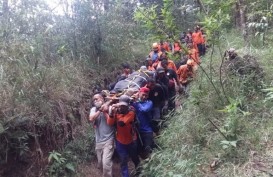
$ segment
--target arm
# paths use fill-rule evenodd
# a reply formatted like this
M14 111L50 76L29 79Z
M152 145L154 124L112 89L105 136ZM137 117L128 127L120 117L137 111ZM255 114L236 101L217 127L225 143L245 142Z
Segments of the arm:
M129 111L126 116L124 120L122 121L126 124L133 122L135 118L135 112L133 111Z
M148 101L141 104L137 104L138 110L138 111L143 112L148 112L152 109L153 105L152 101L148 100Z
M96 109L94 106L92 109L91 107L89 118L90 121L93 122L97 119L101 112L100 110L96 110Z
M116 120L116 114L117 108L112 106L110 106L109 109L109 114L106 115L107 124L112 126L113 125L115 124Z

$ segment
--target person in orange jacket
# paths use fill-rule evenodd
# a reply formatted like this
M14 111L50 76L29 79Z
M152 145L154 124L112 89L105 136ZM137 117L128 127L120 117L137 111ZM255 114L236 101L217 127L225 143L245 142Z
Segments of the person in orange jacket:
M195 62L193 60L189 59L185 65L181 65L177 71L177 73L178 79L181 85L182 85L183 91L184 93L188 93L187 92L188 85L190 82L194 77L194 73L193 68L195 64Z
M152 51L149 53L149 58L151 58L153 63L155 62L161 57L162 53L159 49L159 45L157 43L153 43L152 47Z
M140 162L139 158L137 154L137 143L136 138L137 140L136 128L134 127L134 123L136 118L136 114L133 108L129 105L130 101L130 97L126 95L122 95L119 99L119 103L115 104L112 105L109 109L109 117L106 122L110 125L116 125L116 149L121 161L121 169L122 177L129 177L128 164L128 157L130 156L136 168L136 170Z
M153 66L156 68L161 67L162 67L161 62L163 60L167 60L168 64L167 63L167 68L172 69L176 72L177 70L177 68L174 62L170 59L169 58L166 53L163 53L160 59L156 64L155 62Z
M179 55L182 51L182 48L180 42L177 40L176 39L174 43L174 47L173 51L174 49L173 53L175 54L179 53Z
M189 58L194 60L196 63L197 64L199 65L201 63L200 60L197 50L194 48L192 43L190 43L187 45L188 49L188 54Z
M183 85L187 85L193 76L193 70L194 62L192 60L188 60L186 64L180 66L178 70L177 71L178 78L179 82Z
M160 40L159 46L159 50L162 52L170 52L170 50L169 43L167 42L163 42L163 40Z
M204 55L202 47L203 38L202 33L200 30L201 29L197 26L196 28L195 26L195 31L196 32L192 33L192 39L194 47L196 47L198 50L199 56L200 56Z

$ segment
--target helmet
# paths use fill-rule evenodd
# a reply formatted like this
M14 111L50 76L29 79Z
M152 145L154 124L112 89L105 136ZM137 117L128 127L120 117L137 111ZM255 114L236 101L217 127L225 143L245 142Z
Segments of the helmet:
M158 43L153 43L152 46L153 49L158 49L159 45L158 47Z
M187 60L187 65L190 66L194 66L194 61L190 59Z

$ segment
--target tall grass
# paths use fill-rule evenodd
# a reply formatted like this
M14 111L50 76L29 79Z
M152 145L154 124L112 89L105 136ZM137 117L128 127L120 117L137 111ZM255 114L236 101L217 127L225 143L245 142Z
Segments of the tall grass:
M7 167L3 175L8 171L16 173L23 166L27 166L30 175L40 170L32 170L32 166L44 164L47 160L48 152L56 148L64 148L68 141L75 137L75 133L78 125L87 123L85 105L89 103L87 100L83 100L84 95L88 98L90 94L88 90L90 83L87 78L87 74L81 71L79 63L72 63L56 62L53 67L42 64L35 66L26 59L22 58L12 58L10 57L0 61L1 68L0 93L1 102L0 103L0 123L1 127L0 136L1 141L0 150L0 164L14 164ZM12 171L7 168L14 168Z

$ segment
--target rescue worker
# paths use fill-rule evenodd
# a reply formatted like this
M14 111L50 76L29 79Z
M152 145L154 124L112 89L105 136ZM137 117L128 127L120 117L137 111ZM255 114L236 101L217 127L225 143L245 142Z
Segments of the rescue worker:
M141 154L144 159L148 157L148 156L152 151L152 149L154 145L153 136L153 132L151 124L152 118L152 114L153 102L150 100L148 100L149 93L150 89L146 87L143 87L139 89L138 96L137 100L132 104L136 111L136 113L139 123L138 129L140 134L140 138L142 141Z
M149 58L151 58L153 63L159 59L162 54L161 50L160 52L159 49L159 45L157 43L153 43L152 48L152 50L149 55Z
M98 164L98 168L103 170L103 177L111 177L113 176L112 171L112 158L114 151L114 136L115 130L113 126L107 124L107 119L109 118L108 111L102 110L102 106L105 102L103 96L100 94L95 94L93 97L93 103L94 107L91 108L90 112L89 119L93 124L95 128L95 140L96 142L95 147L97 156Z
M177 40L175 40L174 45L173 51L173 55L179 54L180 55L182 51L182 48L180 42Z
M172 69L170 69L167 67L168 61L166 60L162 60L161 63L162 68L165 70L166 76L167 76L169 81L168 86L168 104L169 110L174 110L175 108L175 101L176 91L176 87L181 88L181 86L178 80L176 72Z
M176 73L177 69L175 63L170 59L168 58L166 53L163 53L159 61L158 62L153 64L153 67L158 68L158 67L162 67L161 64L162 59L163 60L167 60L168 64L167 62L167 66L169 69L173 69Z
M187 93L188 84L192 81L193 77L193 71L194 61L190 60L188 60L186 64L180 66L178 70L177 71L178 79L182 86L184 93Z
M201 63L200 60L198 53L198 51L193 47L192 43L189 43L187 46L188 50L188 54L189 58L194 60L196 63L197 64L199 65Z
M163 41L161 38L159 45L159 50L164 53L165 52L170 52L170 50L169 43L167 42L163 42Z
M160 120L161 122L162 114L162 110L165 111L167 111L168 107L168 101L167 88L165 88L161 85L158 83L156 83L155 79L151 78L149 78L147 82L147 86L150 90L148 99L152 101L153 102L152 115L152 126L153 132L157 135L159 134Z
M197 27L199 26L195 27L195 30L193 34L192 32L192 39L194 46L198 51L199 55L200 56L204 55L202 47L203 37L199 27Z
M134 110L133 108L129 106L130 101L130 97L126 95L122 95L119 99L119 103L115 104L112 105L109 109L109 119L107 119L107 123L110 125L116 125L116 149L121 161L121 169L122 177L129 177L128 164L128 158L129 156L132 160L134 164L136 169L137 169L140 162L140 161L137 154L136 131L134 124L136 115Z

